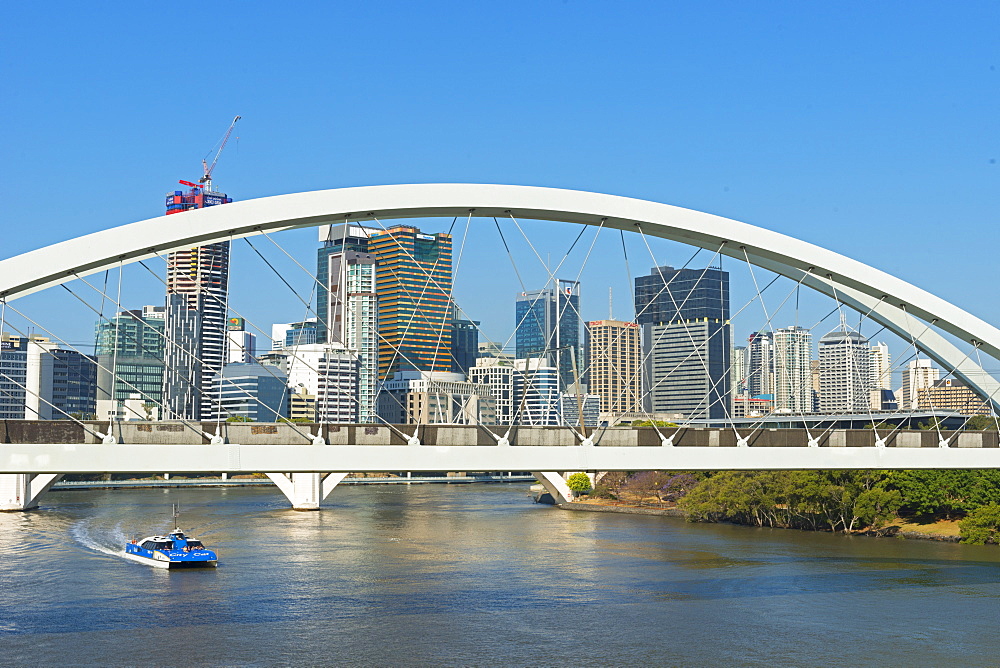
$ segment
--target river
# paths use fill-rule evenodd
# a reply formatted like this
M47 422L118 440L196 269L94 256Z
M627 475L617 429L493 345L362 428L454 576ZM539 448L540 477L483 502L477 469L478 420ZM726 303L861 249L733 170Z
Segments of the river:
M688 523L672 518L564 511L531 503L526 484L352 486L335 489L322 512L295 512L270 488L89 490L48 493L38 511L0 515L0 665L726 665L771 666L997 665L1000 559L997 548ZM220 566L213 570L163 571L127 561L117 555L129 536L168 529L171 502L182 504L181 526L220 552Z

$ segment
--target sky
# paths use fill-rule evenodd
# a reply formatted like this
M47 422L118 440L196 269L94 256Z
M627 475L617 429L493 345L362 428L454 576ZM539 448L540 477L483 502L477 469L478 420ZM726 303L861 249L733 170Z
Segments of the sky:
M178 179L193 180L235 114L243 116L215 172L216 184L237 200L354 185L432 182L478 182L553 186L631 196L718 214L804 239L882 269L961 306L990 323L1000 324L1000 291L996 290L1000 169L1000 6L995 3L567 2L221 3L203 6L144 3L11 3L0 26L0 74L5 85L0 114L3 252L4 258L71 237L159 215ZM496 258L496 235L481 221L473 226L460 295L497 339L512 326L514 279L478 269ZM244 308L262 323L298 320L302 309L278 282L235 278L254 293ZM614 284L617 316L627 318L628 286L615 256L616 279L595 275L585 287L585 319L607 316L607 286ZM555 262L576 235L575 227L538 225L537 233ZM37 304L64 313L70 338L86 339L94 323L73 305L52 306L40 296ZM282 242L308 266L314 261L315 231L304 231ZM123 291L136 306L163 298L156 286L132 277ZM683 264L691 250L660 245L655 262ZM633 244L633 274L653 265L641 242ZM610 251L598 250L594 265L610 267ZM752 289L745 271L734 294ZM545 281L537 266L528 280ZM233 258L253 259L244 248Z

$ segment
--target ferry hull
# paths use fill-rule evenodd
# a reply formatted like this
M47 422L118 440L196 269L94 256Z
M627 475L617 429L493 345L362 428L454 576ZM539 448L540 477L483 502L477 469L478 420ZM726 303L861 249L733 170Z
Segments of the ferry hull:
M123 551L122 556L129 560L157 568L166 569L212 568L217 567L217 560L202 560L196 561L192 560L180 561L175 561L159 560Z

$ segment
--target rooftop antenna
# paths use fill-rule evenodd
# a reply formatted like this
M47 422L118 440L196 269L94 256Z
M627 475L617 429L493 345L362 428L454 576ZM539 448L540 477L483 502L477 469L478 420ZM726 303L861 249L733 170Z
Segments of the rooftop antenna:
M614 320L613 313L613 288L609 285L609 320Z

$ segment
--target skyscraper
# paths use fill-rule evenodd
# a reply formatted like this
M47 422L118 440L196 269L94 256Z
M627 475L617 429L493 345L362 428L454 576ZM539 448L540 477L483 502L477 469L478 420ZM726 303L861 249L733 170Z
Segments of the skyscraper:
M933 387L936 381L940 380L941 370L933 366L932 360L919 358L910 361L903 373L902 386L899 406L899 410L917 410L919 394L921 390Z
M318 341L341 345L357 359L357 386L358 420L363 423L375 422L377 410L376 399L379 376L378 371L379 357L378 322L379 308L376 287L377 265L376 256L369 251L369 237L372 231L358 225L345 224L320 228L320 240L323 244L318 253L318 274L321 285L319 290L318 313L320 324Z
M733 397L748 393L746 382L747 380L747 359L748 355L746 346L734 346L731 359L731 375L730 384Z
M228 346L226 363L254 363L256 356L256 337L251 332L246 331L244 318L231 316L228 320Z
M688 419L726 419L730 408L730 376L731 332L729 321L729 273L719 269L677 269L668 266L653 268L648 276L640 276L635 279L635 305L638 323L642 326L643 350L645 357L642 380L644 409L648 412L682 413Z
M555 288L522 292L517 298L515 308L515 354L518 359L540 359L559 369L559 382L563 388L577 382L584 370L580 342L580 283L575 281L559 279Z
M479 338L479 328L480 322L462 318L463 313L455 306L449 323L451 330L451 344L452 372L468 374L470 369L475 365L478 356Z
M165 328L166 337L163 399L166 409L166 418L200 419L213 413L212 387L214 377L221 372L228 352L227 319L230 245L227 241L170 253L167 257L167 286ZM229 203L233 200L225 194L200 186L192 186L187 193L179 190L167 195L167 215L178 214L190 210Z
M398 370L415 370L431 372L450 372L452 368L450 318L452 279L452 238L448 233L424 234L417 228L398 224L384 231L371 231L369 241L371 254L376 258L376 292L378 296L379 378L387 381Z
M775 364L773 347L774 343L771 332L761 331L752 333L748 338L747 355L747 389L751 397L774 394L774 380Z
M641 362L642 356L639 324L614 320L601 320L588 322L585 329L585 344L589 392L600 397L600 413L618 415L625 413L636 413L641 411Z
M870 407L871 373L870 364L870 350L867 339L858 332L849 329L842 318L840 328L829 333L819 340L820 411L824 413L850 413L868 411Z
M163 400L165 336L165 308L161 306L145 306L140 310L121 311L110 320L98 322L96 328L96 353L98 365L97 376L98 388L97 392L98 414L102 419L111 414L118 415L125 401L137 395L136 399L155 408L149 415L162 414L161 407ZM128 411L125 419L143 419L145 415L136 415Z
M796 326L776 330L773 334L774 376L774 409L778 411L788 411L796 413L812 412L813 406L811 376L812 338L809 330Z

